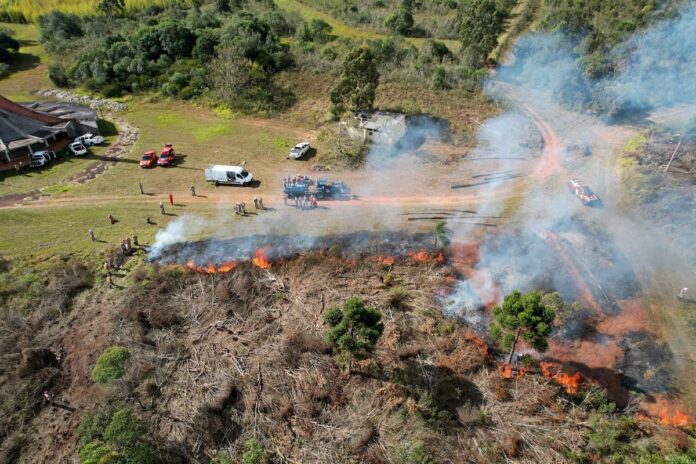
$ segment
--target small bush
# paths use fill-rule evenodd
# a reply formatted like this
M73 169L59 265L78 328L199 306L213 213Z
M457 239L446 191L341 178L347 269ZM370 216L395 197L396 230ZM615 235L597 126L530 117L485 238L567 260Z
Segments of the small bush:
M97 383L103 384L107 384L122 377L125 373L124 364L131 357L129 352L125 347L113 346L106 349L98 359L92 371L92 380Z
M387 302L389 306L395 309L400 310L405 310L409 309L408 302L410 298L410 295L404 287L398 286L391 288L387 295Z
M63 88L69 87L70 83L65 69L62 64L56 63L51 63L48 68L48 76L52 83L58 87Z
M245 444L245 448L244 452L242 456L242 460L243 464L260 464L265 462L266 451L262 444L255 438L250 438Z

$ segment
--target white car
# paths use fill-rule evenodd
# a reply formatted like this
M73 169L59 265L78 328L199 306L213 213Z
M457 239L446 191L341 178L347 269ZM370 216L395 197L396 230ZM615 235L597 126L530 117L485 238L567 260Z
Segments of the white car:
M86 147L80 142L73 142L68 147L72 154L76 156L84 155L88 153L88 151Z
M298 159L302 157L309 152L310 148L310 144L306 142L302 142L295 145L290 152L288 159L292 158L293 159Z
M99 135L94 135L91 133L87 133L78 137L73 141L76 143L81 143L86 146L100 145L105 141L104 137Z

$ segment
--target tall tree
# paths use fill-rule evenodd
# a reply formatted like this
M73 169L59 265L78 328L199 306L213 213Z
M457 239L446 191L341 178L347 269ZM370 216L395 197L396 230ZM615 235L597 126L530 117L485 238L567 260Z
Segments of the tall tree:
M480 66L485 62L490 52L497 46L498 36L503 32L506 13L498 8L495 0L468 0L462 4L460 16L460 33L463 54L467 55L472 66Z
M502 304L495 307L493 311L494 319L489 328L490 335L499 342L502 348L509 350L507 362L511 364L520 336L535 349L541 353L548 349L547 337L551 334L555 317L554 309L545 305L542 301L542 296L535 291L523 295L518 291L513 291L510 295L506 296Z
M380 77L377 67L376 60L371 50L366 46L354 48L347 56L343 64L341 77L331 92L331 98L334 114L340 114L347 110L367 110L372 109Z
M411 31L414 25L414 20L412 12L412 2L409 0L403 0L397 11L386 18L384 24L386 28L387 28L396 34L407 36Z
M109 17L112 17L123 13L125 9L125 0L99 0L97 6L97 10Z
M325 321L331 328L326 335L327 342L333 346L335 351L346 358L347 372L350 374L352 359L365 359L373 352L379 339L385 327L381 321L381 313L375 309L366 307L361 299L357 297L351 297L344 303L343 308L332 308L325 314Z

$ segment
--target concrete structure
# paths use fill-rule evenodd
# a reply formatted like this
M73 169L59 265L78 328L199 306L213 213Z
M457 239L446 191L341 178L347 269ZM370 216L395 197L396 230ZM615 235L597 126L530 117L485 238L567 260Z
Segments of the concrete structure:
M356 117L358 121L358 126L362 131L363 140L374 144L389 145L393 145L397 143L406 132L406 118L404 114L397 113L377 112L372 113L359 113Z

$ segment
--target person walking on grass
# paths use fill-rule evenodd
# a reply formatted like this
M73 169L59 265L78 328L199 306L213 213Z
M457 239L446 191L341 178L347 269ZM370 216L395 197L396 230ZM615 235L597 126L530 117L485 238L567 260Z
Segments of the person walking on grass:
M93 230L90 228L88 231L88 233L90 237L93 242L96 241L96 238Z
M196 197L195 185L194 187L193 184L190 188L191 194L192 197Z
M165 215L165 208L163 202L160 201L159 203L160 213L161 215Z
M173 196L172 193L169 193L169 202L172 207L174 204L173 200Z

